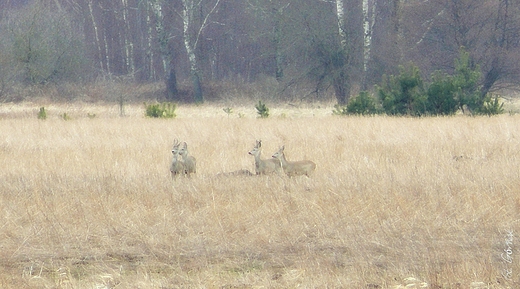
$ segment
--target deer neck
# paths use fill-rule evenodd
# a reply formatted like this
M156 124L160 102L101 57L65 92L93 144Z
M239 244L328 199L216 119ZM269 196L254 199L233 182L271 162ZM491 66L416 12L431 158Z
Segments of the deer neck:
M261 153L259 150L255 155L254 153L255 161L256 163L260 163L262 161L261 158Z
M285 154L282 154L280 158L280 161L283 168L287 167L288 166L288 162L285 157Z

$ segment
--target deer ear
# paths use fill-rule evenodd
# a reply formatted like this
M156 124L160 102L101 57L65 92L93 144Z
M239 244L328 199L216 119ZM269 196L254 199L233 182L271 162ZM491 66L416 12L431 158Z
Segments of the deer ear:
M261 147L261 140L258 140L257 143L258 147Z

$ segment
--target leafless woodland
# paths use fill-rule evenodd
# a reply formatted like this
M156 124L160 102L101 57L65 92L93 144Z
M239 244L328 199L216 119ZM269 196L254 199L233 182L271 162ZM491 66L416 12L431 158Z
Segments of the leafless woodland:
M439 70L450 73L461 46L469 51L474 65L479 65L482 72L481 86L485 92L507 87L515 87L519 80L520 2L508 0L458 1L351 0L311 1L287 0L276 1L258 0L120 0L32 0L22 1L0 0L0 32L2 39L0 54L0 97L8 100L18 85L58 85L58 91L66 98L82 98L81 94L72 96L62 87L67 83L81 84L102 79L114 79L131 83L156 82L166 83L164 98L180 101L185 96L199 102L215 93L209 87L217 87L222 83L241 83L264 82L276 88L272 96L283 98L290 90L304 91L301 96L326 97L329 90L339 102L344 102L359 89L368 89L380 81L382 75L396 73L398 66L412 62L419 66L426 79L434 71Z

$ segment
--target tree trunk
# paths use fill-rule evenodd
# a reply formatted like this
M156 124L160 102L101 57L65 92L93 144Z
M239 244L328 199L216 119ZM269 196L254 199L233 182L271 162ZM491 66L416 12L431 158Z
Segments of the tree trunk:
M402 0L393 0L393 6L392 16L394 27L395 38L394 43L395 47L397 50L399 57L398 63L402 63L404 59L404 45L403 41L404 39L403 30L401 26L402 24Z
M343 0L336 0L336 13L339 36L340 43L340 47L341 61L337 62L338 67L336 67L338 73L334 73L333 78L333 86L335 91L335 95L339 105L345 105L348 101L350 94L350 86L347 68L348 64L349 55L349 51L347 35L345 28L344 11Z
M344 80L348 79L344 76L335 76L333 80L333 85L335 93L336 98L339 105L346 105L348 101L348 95L350 91L350 85ZM344 73L339 73L342 74Z
M96 45L98 55L99 67L100 70L103 70L103 55L101 46L101 42L99 36L98 26L95 19L92 4L92 0L90 0L88 3L89 12L93 27Z
M156 72L155 74L154 61L154 50L152 49L153 45L153 36L152 32L153 30L153 26L151 22L150 11L150 6L152 6L147 4L149 3L145 3L146 22L147 32L146 39L146 43L142 46L146 47L146 53L145 51L148 73L148 80L155 80Z
M363 0L362 4L363 16L363 28L364 32L363 37L364 37L363 52L363 69L362 82L361 86L362 90L367 90L368 84L368 68L371 57L372 35L373 27L375 23L376 2L374 0L371 4L369 0Z
M122 14L124 25L123 34L125 49L125 63L127 72L129 72L133 80L135 76L134 51L134 44L132 40L131 33L131 26L129 17L129 13L128 0L122 0Z
M274 34L274 39L275 55L276 69L275 76L277 81L282 81L284 73L283 60L284 59L281 45L282 35L281 23L283 15L283 8L278 8L275 13Z
M162 2L159 0L152 0L150 3L155 15L156 19L156 24L155 26L159 44L159 48L163 65L163 69L165 77L164 78L166 85L166 96L167 100L171 101L175 99L178 93L176 79L175 71L173 66L171 63L172 54L169 48L168 41L169 43L169 35L166 31L164 24L164 18L162 12Z
M201 79L198 68L197 56L196 56L194 47L192 44L190 34L190 25L192 22L193 15L195 6L192 0L182 0L183 4L183 12L182 16L183 24L183 35L185 48L188 56L188 60L190 65L190 73L192 78L194 98L195 102L200 103L204 101L201 84Z
M343 0L336 0L336 12L337 22L341 48L346 51L347 49L347 34L345 30L344 11Z
M170 64L170 69L168 78L167 78L166 82L167 92L166 90L168 100L174 100L178 94L178 90L177 83L176 74L174 68Z

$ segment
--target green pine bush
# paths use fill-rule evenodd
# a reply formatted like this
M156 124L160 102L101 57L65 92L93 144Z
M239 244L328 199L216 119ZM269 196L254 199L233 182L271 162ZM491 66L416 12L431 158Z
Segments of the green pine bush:
M158 118L175 118L176 116L175 112L176 108L177 107L175 103L165 102L164 103L148 104L145 103L145 114L147 117Z
M269 109L265 104L260 101L259 101L257 105L255 105L255 107L260 118L268 118L269 114Z

